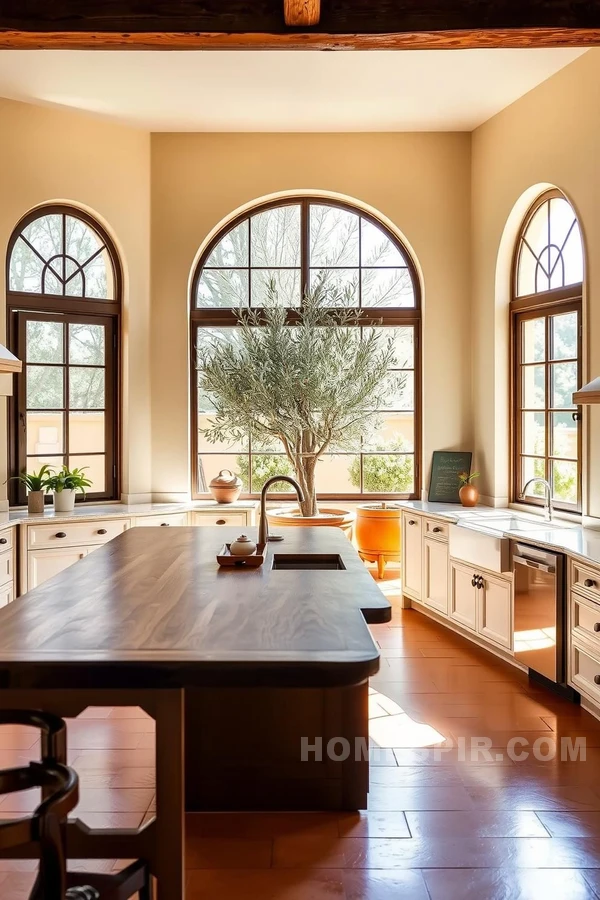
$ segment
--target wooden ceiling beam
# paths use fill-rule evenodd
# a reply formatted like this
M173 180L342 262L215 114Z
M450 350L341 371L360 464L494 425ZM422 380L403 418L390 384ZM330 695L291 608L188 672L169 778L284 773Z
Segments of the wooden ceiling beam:
M478 47L600 46L600 4L585 0L395 0L322 0L319 22L287 26L283 15L314 17L319 0L284 0L284 14L279 0L179 0L176 4L167 0L93 0L84 4L77 0L2 0L0 7L0 49L8 49L322 49L448 49Z

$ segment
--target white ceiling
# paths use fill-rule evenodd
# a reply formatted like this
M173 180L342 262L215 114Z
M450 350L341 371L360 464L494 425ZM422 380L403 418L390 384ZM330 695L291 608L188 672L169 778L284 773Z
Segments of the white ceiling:
M80 109L154 131L340 131L470 131L578 57L584 49L501 49L495 50L328 52L309 51L111 52L87 51L0 51L0 97Z

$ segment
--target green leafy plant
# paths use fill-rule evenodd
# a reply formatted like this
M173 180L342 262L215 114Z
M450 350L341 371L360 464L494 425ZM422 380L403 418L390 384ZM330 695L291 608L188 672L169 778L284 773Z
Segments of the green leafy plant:
M408 450L408 445L404 438L400 437L389 442L379 455L363 455L363 490L368 493L402 493L412 491L414 480L413 455L394 455L395 452ZM361 482L360 465L360 458L354 458L349 468L349 475L351 483L354 487L360 487Z
M50 484L52 476L52 471L48 465L43 465L38 472L27 473L25 469L17 476L12 476L10 480L17 480L26 487L29 492L50 491Z
M74 490L85 494L85 489L93 484L84 474L87 467L79 468L75 468L71 471L65 464L57 473L53 472L50 476L48 489L56 493L60 493L64 490Z
M460 486L465 486L471 484L476 478L480 477L480 472L467 473L469 472L463 472L458 474L458 478Z
M283 474L292 475L294 470L289 460L285 457L266 454L252 454L252 491L260 492L266 481L273 476ZM239 476L250 491L250 470L248 456L239 455L237 459L237 468ZM290 490L289 485L283 482L273 484L271 490L275 492L285 492Z
M305 294L302 305L290 320L287 309L279 302L274 283L269 284L266 309L260 310L237 310L236 341L221 342L209 333L198 346L199 387L208 397L214 409L208 428L201 429L209 443L242 442L248 435L265 443L279 441L304 493L304 500L300 505L303 516L317 515L315 472L318 459L326 452L352 448L372 425L375 413L385 406L387 398L403 389L406 379L405 373L390 373L396 362L392 339L386 340L376 328L364 328L362 339L357 325L365 325L365 313L349 308L349 296L320 279L314 289Z

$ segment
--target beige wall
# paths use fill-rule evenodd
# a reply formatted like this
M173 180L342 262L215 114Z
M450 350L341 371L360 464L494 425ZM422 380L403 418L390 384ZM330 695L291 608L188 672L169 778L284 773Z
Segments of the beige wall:
M472 141L472 198L473 414L477 463L483 473L482 492L501 502L508 496L509 468L508 422L509 418L508 316L507 311L511 254L518 225L530 201L548 184L560 188L572 202L578 214L583 231L587 255L584 331L586 359L584 378L600 375L600 298L592 286L600 282L600 50L592 50L476 130ZM600 407L585 410L584 512L600 517Z
M71 202L86 208L101 219L115 239L124 263L125 285L123 390L124 404L124 439L123 490L125 494L143 495L150 491L151 456L150 417L149 322L150 137L147 133L99 121L83 114L43 108L0 99L0 246L2 273L5 269L5 252L10 235L17 221L31 208L52 201ZM4 472L6 447L4 411L0 411L0 472ZM0 309L5 309L5 279L0 279ZM5 317L3 313L1 328L2 339L5 332ZM5 496L5 487L0 487L0 503Z
M469 294L470 136L466 134L153 134L152 141L152 433L153 489L157 495L184 495L189 491L190 473L189 453L188 280L199 247L216 225L240 206L267 195L291 190L332 192L353 198L381 212L402 232L415 254L422 273L424 293L424 481L426 486L432 450L442 448L467 448L471 445Z

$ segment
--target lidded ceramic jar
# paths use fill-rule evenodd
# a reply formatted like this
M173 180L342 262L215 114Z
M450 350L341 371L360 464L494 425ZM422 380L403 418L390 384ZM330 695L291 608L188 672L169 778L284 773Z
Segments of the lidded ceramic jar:
M210 481L209 488L213 496L218 503L231 503L237 500L241 492L243 484L240 478L229 469L223 469Z
M249 537L242 533L235 541L230 544L230 553L234 556L251 556L257 549L256 545Z

